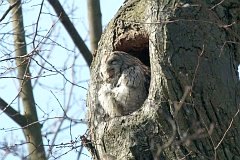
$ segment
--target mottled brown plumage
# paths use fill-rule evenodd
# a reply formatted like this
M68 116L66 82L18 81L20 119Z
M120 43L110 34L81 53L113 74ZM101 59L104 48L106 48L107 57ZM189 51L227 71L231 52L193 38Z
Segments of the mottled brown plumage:
M98 93L98 98L101 105L105 111L110 117L121 116L129 114L139 109L147 97L148 93L149 84L150 78L150 71L148 67L143 64L140 60L132 56L127 53L120 51L115 51L110 54L103 57L100 68L100 72L103 82L100 89Z

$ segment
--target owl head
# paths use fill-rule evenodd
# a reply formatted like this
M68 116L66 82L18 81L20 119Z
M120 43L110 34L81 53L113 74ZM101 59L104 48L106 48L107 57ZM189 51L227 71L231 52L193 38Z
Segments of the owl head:
M149 68L142 63L139 59L125 52L121 51L115 51L110 54L104 56L101 62L100 70L100 74L103 80L109 83L113 83L111 84L117 83L117 81L121 75L124 70L132 66L137 66L141 68L145 73L146 74L150 75Z
M102 60L101 62L100 73L101 76L104 81L111 82L118 79L121 73L121 70L123 63L122 55L117 52L113 52L109 55L105 55Z

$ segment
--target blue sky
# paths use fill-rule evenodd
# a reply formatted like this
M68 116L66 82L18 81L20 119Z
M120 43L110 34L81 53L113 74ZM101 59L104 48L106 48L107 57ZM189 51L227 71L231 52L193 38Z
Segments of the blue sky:
M62 75L47 70L40 71L40 66L35 62L31 62L31 71L32 77L36 77L40 74L41 78L31 80L34 87L34 95L38 110L39 119L43 124L43 133L48 135L44 139L45 144L52 140L54 134L50 133L56 131L60 123L56 123L63 119L63 110L68 111L66 115L76 120L85 119L86 113L86 90L79 87L73 86L64 79ZM55 16L49 14L55 14L46 0L45 2L39 23L37 40L41 40L49 31L54 24L54 27L51 31L51 40L45 41L49 44L44 45L40 45L41 49L41 54L59 71L61 71L68 80L86 88L88 87L89 74L89 70L81 56L67 33ZM4 113L0 112L0 147L3 147L5 141L7 146L12 146L22 153L26 153L26 145L22 145L24 138L21 129L12 120L7 117ZM69 13L71 19L83 39L89 44L86 0L62 0L60 1L67 13ZM36 24L36 20L39 13L40 6L38 4L42 1L27 0L23 0L23 11L25 30L27 36L26 40L28 44L28 53L34 48L31 43L34 35ZM15 99L18 93L18 83L15 78L0 78L0 96L8 103L12 102L12 106L16 109L19 109L23 114L23 110L19 98ZM0 52L0 58L6 58L7 56L15 56L10 52L14 51L12 44L12 35L7 33L12 32L10 13L0 24L0 46L2 49ZM73 140L78 140L80 135L84 134L87 127L83 122L76 125L70 124L70 121L65 121L61 126L61 128L69 127L69 125L72 125L71 129L68 128L61 132L56 138L55 144L67 143ZM101 5L103 26L106 26L122 4L124 0L101 0ZM77 152L68 147L62 146L53 150L55 156L61 156L57 159L76 159ZM15 62L9 62L0 63L0 77L5 77L16 76ZM8 6L8 2L3 2L0 6L0 13L4 13ZM4 160L19 160L16 155L10 154ZM87 150L84 150L81 159L89 159ZM33 58L39 63L43 64L45 61L38 57ZM53 70L53 66L45 64L45 67L50 70ZM0 160L4 155L0 149ZM57 157L50 156L49 160ZM80 145L79 141L76 145Z

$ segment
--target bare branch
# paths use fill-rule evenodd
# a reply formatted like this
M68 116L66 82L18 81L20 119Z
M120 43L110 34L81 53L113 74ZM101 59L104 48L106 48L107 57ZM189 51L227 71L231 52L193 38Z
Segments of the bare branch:
M92 59L92 55L88 48L79 34L67 15L62 6L58 0L48 0L48 1L51 5L59 17L60 20L72 39L74 43L82 54L84 58L88 65L89 66L91 65Z
M0 99L0 109L6 114L16 123L20 126L23 127L27 125L27 119L12 107L8 104L1 98Z
M11 10L19 3L21 2L19 1L14 2L16 3L11 4L7 10L5 12L0 19L0 22L4 20L4 19Z
M218 148L224 139L226 135L232 126L234 120L239 113L240 110L238 109L236 113L231 120L229 125L227 129L221 139L217 145L217 146L214 147L215 150Z

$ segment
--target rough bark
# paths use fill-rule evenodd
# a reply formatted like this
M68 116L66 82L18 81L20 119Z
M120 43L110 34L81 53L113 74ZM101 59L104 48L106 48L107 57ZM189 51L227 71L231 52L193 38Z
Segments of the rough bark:
M196 0L192 2L181 0L128 0L121 8L106 29L101 38L96 56L93 61L91 69L91 80L88 97L89 123L91 138L101 160L107 157L115 159L142 159L147 160L158 159L240 159L240 115L239 111L240 105L240 88L237 69L239 62L239 40L239 20L240 2L236 0L224 1L220 3ZM97 93L101 82L99 74L100 61L103 55L115 50L121 50L135 56L151 67L151 83L148 97L141 109L130 115L105 120L104 112L97 99Z
M31 83L31 75L29 70L30 60L27 54L27 50L26 45L24 28L22 11L21 4L21 0L9 0L12 5L18 1L18 3L12 10L12 19L14 35L14 39L15 53L16 57L16 63L18 71L19 86L19 94L23 103L25 120L27 121L27 125L21 126L23 129L27 144L29 153L29 159L34 160L45 160L45 152L42 139L41 130L41 126L38 121L37 113L33 93L33 89ZM23 122L18 122L16 123L24 125Z

